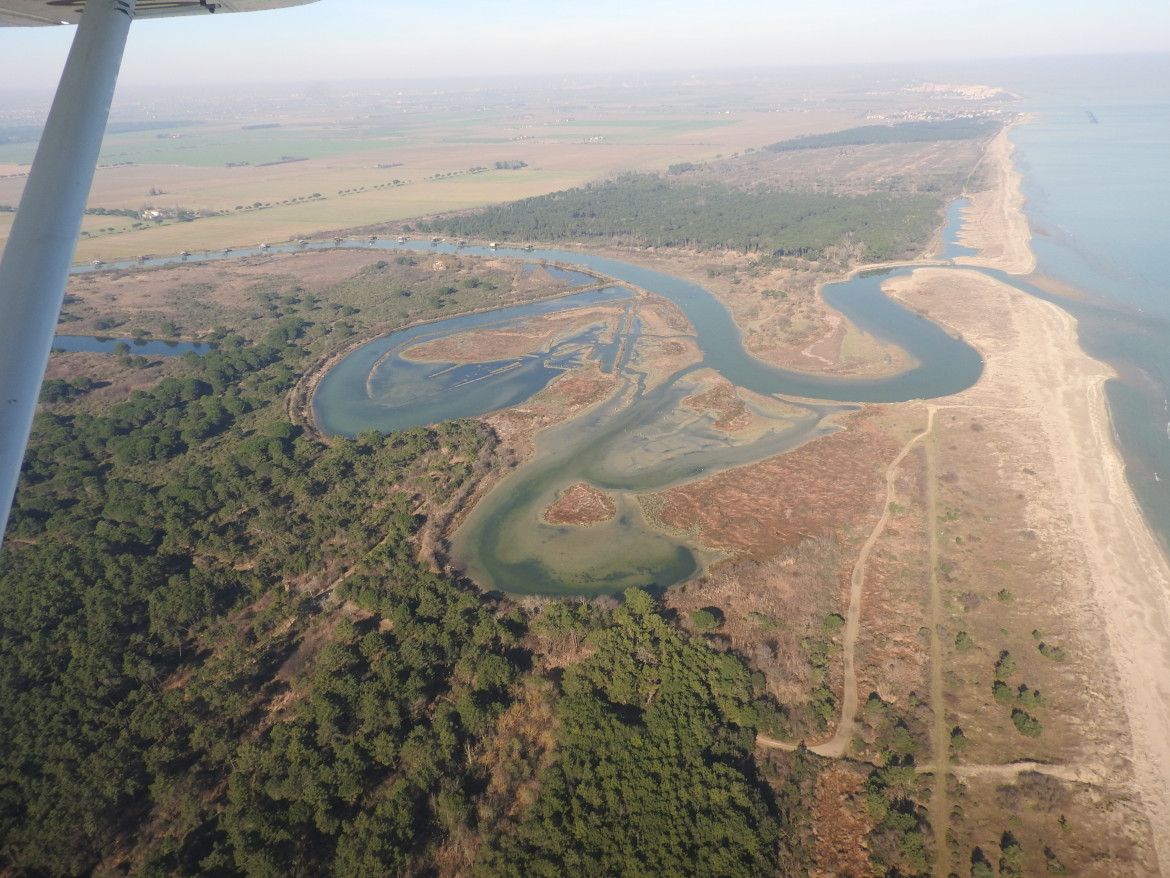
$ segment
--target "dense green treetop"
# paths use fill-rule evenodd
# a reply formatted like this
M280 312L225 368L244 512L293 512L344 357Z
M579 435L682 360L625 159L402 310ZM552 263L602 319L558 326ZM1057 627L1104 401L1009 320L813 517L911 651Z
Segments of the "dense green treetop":
M747 670L737 658L714 652L700 640L687 640L659 615L652 599L641 591L629 591L611 626L597 632L594 656L568 670L563 681L564 698L558 704L560 758L542 777L541 795L516 832L482 858L480 874L564 875L672 875L747 876L773 873L778 850L778 823L753 767L755 719Z
M948 120L927 120L878 125L868 125L824 134L808 135L768 145L765 149L776 152L782 152L830 147L855 146L896 143L922 143L951 140L967 140L990 136L1000 130L1002 123L996 120L984 119L960 118Z
M858 245L865 261L885 261L910 254L923 245L940 221L938 199L929 195L878 193L852 196L810 192L773 191L763 188L747 191L719 183L688 185L645 174L628 174L616 180L527 199L473 213L434 220L425 230L452 236L516 242L601 241L633 246L674 247L704 251L727 250L768 255L818 257L828 248L849 244Z
M534 627L590 630L592 657L560 676L539 670L525 614L420 565L415 537L425 518L485 472L486 428L472 420L320 444L286 421L281 402L323 330L305 315L287 314L257 342L226 333L213 354L182 357L165 378L105 409L83 405L92 384L52 385L50 406L38 416L0 567L0 724L7 738L0 756L0 868L40 876L73 876L108 868L138 875L388 875L458 869L502 876L575 864L588 874L767 874L781 851L778 816L752 758L756 711L746 670L738 659L684 638L641 592L616 611L553 603ZM556 748L517 749L500 719L531 690L543 693Z

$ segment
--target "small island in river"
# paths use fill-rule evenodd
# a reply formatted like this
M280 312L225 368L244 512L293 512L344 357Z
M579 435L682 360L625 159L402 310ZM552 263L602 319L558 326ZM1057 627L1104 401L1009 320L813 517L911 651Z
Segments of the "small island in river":
M585 483L576 483L566 490L553 505L546 509L543 516L547 523L557 525L587 525L611 520L616 514L616 507L612 499L603 491Z

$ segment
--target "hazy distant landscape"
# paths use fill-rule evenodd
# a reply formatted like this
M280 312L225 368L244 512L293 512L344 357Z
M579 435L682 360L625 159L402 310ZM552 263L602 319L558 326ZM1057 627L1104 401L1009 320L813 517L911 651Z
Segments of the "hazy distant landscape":
M107 135L90 205L107 211L180 210L198 222L134 227L139 217L88 216L77 258L84 261L293 240L315 234L491 204L564 189L623 172L666 169L670 164L706 162L759 149L779 139L858 125L872 112L894 120L919 111L919 95L836 93L763 83L759 89L711 77L684 84L661 79L623 83L615 90L588 81L548 87L541 81L491 81L458 91L450 84L399 91L380 86L322 87L321 93L274 92L269 88L243 94L183 94L181 99L144 99L120 107L113 124L129 119L179 120L183 125ZM31 161L34 142L0 145L0 204L16 204L22 183L22 164ZM979 102L942 101L925 107L936 113L985 112ZM6 118L27 127L27 115L11 109Z
M1022 120L1017 97L992 81L937 82L840 72L836 79L793 72L498 79L121 94L102 151L59 332L127 340L113 353L54 352L0 563L0 721L9 741L0 765L0 875L676 875L891 876L1156 875L1165 819L1154 806L1127 669L1117 657L1089 510L1138 508L1099 448L1103 368L1080 350L1067 313L1009 284L1036 271L1007 135ZM422 326L362 370L353 392L374 408L506 384L538 361L547 370L520 401L474 417L332 436L317 417L329 374L369 342ZM863 388L913 371L913 324L928 324L983 364L957 392L866 404ZM821 397L756 386L720 371L690 284L731 316L727 345L765 368L859 389ZM43 119L33 97L0 102L0 239L8 233ZM825 287L870 277L906 314L897 326L873 305L828 305ZM575 254L617 261L643 282L567 272ZM206 354L145 355L135 340L209 342ZM614 586L638 564L641 588Z

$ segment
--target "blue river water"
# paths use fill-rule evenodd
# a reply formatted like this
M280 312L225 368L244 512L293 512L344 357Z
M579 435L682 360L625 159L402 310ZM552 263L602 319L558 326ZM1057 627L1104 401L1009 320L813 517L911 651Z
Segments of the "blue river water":
M88 352L115 353L118 345L124 343L131 349L127 353L157 356L176 356L192 351L198 354L203 354L213 349L214 345L208 343L171 340L120 338L108 338L74 335L56 335L53 345L54 349L72 352Z
M1003 278L1021 288L1060 304L1078 318L1081 343L1088 353L1115 366L1120 377L1106 385L1111 418L1133 488L1156 534L1170 545L1170 288L1165 275L1165 207L1170 201L1170 55L996 63L995 67L957 65L953 81L985 82L1011 90L1025 99L1014 107L1031 115L1029 121L1012 129L1017 166L1022 172L1039 274L1074 290L1072 297L1059 295L1042 279ZM737 384L770 393L858 402L938 396L960 389L978 377L977 357L956 373L926 369L919 376L853 384L758 372L760 364L744 354L724 309L692 285L669 278L669 293L654 272L579 253L527 253L517 250L507 254L519 258L543 258L578 264L673 298L690 314L709 364ZM932 362L931 344L947 345L949 340L912 332L908 343L899 321L933 325L895 307L883 316L881 298L868 295L862 277L852 285L826 288L826 297L865 330L908 347L919 364ZM526 366L536 387L569 363L552 360ZM954 257L963 251L948 237L944 257ZM336 432L353 433L363 428L356 424L336 424ZM229 257L211 254L198 257L201 261ZM397 247L393 242L378 241L376 247Z
M1073 291L1072 297L1053 294L1052 285L1037 278L1035 284L1000 275L1006 281L1067 308L1078 320L1081 344L1089 354L1113 365L1121 376L1106 386L1115 437L1126 461L1129 480L1153 530L1170 547L1170 289L1165 270L1166 239L1164 215L1170 196L1170 55L1120 58L1046 59L1041 63L1014 62L964 72L1015 92L1025 99L1015 107L1031 115L1028 123L1013 128L1017 167L1025 174L1024 187L1039 275L1057 280ZM833 305L848 310L851 288L828 287L825 295ZM898 334L853 312L850 318L886 340ZM810 386L802 393L831 399L851 398ZM962 249L948 236L944 257L961 255ZM736 364L719 361L718 368L736 382ZM856 393L854 401L881 400L880 390L872 394ZM939 396L927 388L908 396Z
M630 291L615 286L531 304L512 306L489 312L459 316L407 328L370 342L347 356L327 373L314 394L314 420L324 432L353 436L365 429L388 431L463 417L473 417L521 403L545 387L565 370L581 364L581 346L598 342L596 336L561 339L548 353L535 353L496 362L464 364L416 362L401 356L405 347L475 328L500 327L536 316L608 301L633 301Z
M725 306L697 284L645 268L588 253L552 250L516 251L466 247L461 251L472 255L505 254L516 258L571 263L670 299L682 309L695 329L704 367L711 367L734 384L757 393L846 402L890 402L947 395L971 386L982 372L982 362L975 349L880 293L880 285L888 276L909 272L909 267L866 273L826 289L827 302L847 315L859 328L908 352L915 365L905 372L874 379L830 378L786 370L766 364L744 351L741 333ZM323 431L352 436L364 429L400 429L448 418L474 416L524 401L574 362L572 354L561 360L556 349L547 355L519 358L514 362L486 364L484 374L470 375L471 367L454 370L404 360L396 354L409 342L575 306L628 294L612 289L533 305L519 306L412 327L369 344L348 356L328 373L314 396L314 417ZM409 242L389 246L447 252L452 246ZM957 213L949 225L957 225Z

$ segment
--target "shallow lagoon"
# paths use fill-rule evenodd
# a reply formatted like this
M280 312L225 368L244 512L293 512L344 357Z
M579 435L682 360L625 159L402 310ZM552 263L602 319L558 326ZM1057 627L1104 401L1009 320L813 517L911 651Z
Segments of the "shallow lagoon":
M407 328L371 342L348 355L324 377L313 399L314 420L324 432L353 436L365 429L388 431L464 417L473 417L518 404L540 391L565 370L576 366L598 333L583 333L581 337L563 339L549 350L503 360L471 364L416 362L402 356L410 346L477 328L502 327L538 316L609 301L628 302L633 298L630 291L616 286L537 303L513 306L486 313L466 315Z

